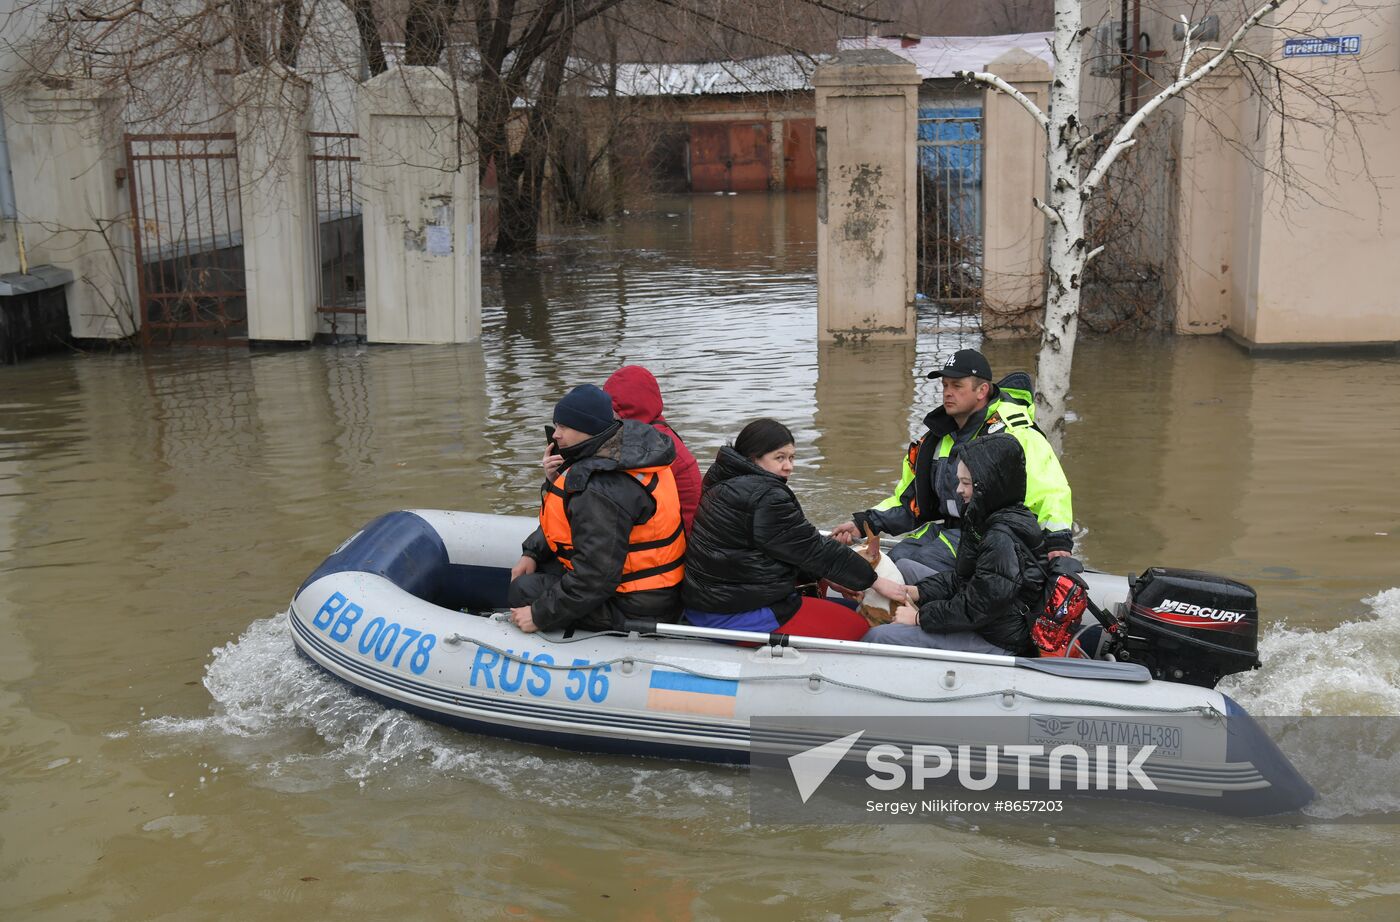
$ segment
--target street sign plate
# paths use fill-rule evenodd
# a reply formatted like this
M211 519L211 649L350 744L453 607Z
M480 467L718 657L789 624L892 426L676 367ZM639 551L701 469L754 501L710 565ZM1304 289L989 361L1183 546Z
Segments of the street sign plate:
M1284 43L1284 57L1327 56L1355 55L1360 53L1361 36L1356 35L1333 37L1310 37L1286 39Z

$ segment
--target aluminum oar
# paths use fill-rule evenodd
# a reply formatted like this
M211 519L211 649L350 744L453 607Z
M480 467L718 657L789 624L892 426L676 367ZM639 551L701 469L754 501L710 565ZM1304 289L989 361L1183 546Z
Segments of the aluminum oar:
M1151 673L1141 664L1065 658L1033 658L1008 655L978 653L812 637L779 633L767 633L703 627L635 619L625 621L625 630L643 635L728 641L778 647L919 659L1020 668L1068 678L1131 682L1139 683L1151 681Z

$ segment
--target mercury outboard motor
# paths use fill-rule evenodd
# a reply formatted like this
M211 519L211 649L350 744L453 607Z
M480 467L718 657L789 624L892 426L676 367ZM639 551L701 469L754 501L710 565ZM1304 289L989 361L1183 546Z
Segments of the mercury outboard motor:
M1257 651L1258 623L1257 597L1251 586L1205 572L1153 567L1130 582L1129 593L1113 653L1118 660L1143 664L1156 678L1213 688L1223 676L1260 667Z

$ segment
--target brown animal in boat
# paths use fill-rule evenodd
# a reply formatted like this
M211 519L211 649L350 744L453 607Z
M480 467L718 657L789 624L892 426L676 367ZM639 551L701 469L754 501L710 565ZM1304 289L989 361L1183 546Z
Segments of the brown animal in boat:
M888 556L881 554L879 536L873 533L867 524L865 528L867 539L866 544L862 547L852 548L869 562L876 571L878 576L904 585L904 580L898 568ZM866 590L857 609L872 627L891 622L897 604L881 595L873 587Z

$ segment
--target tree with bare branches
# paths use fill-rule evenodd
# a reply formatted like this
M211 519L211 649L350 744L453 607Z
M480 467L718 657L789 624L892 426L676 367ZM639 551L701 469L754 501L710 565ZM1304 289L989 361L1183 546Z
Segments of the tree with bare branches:
M229 81L211 91L211 75L233 75L251 68L277 66L290 77L315 77L316 69L355 79L382 73L394 64L444 66L455 80L474 85L478 94L477 117L464 133L474 139L482 176L494 169L500 213L496 252L524 251L535 247L549 171L560 162L559 137L586 131L589 125L558 125L561 96L610 91L593 83L610 56L613 75L619 60L704 59L779 51L808 53L831 48L841 32L872 27L884 21L864 12L867 0L771 0L760 5L733 0L457 0L343 0L325 5L298 0L21 0L4 19L6 38L0 47L39 79L89 78L127 93L129 115L145 125L164 130L188 129L226 119L238 104ZM611 155L580 161L597 168L616 157Z
M1125 67L1135 68L1150 94L1135 109L1095 130L1082 115L1084 66L1092 29L1084 27L1083 0L1055 0L1053 50L1055 69L1046 111L996 75L982 72L959 72L960 78L1014 98L1047 136L1048 186L1045 198L1033 200L1047 223L1047 293L1038 364L1037 417L1058 447L1062 438L1086 267L1105 247L1091 245L1085 217L1115 163L1136 144L1141 128L1171 101L1186 97L1194 85L1223 68L1237 68L1264 108L1286 132L1291 120L1345 126L1353 137L1365 114L1359 103L1365 92L1296 74L1252 40L1284 30L1289 35L1326 34L1314 29L1285 28L1283 14L1298 10L1302 3L1283 0L1258 0L1246 6L1222 2L1211 7L1228 25L1219 32L1224 41L1212 43L1197 39L1204 4L1181 4L1181 52L1162 77L1153 79L1143 59L1119 50ZM1287 187L1307 194L1306 183L1292 173L1285 156L1277 162L1256 164Z

